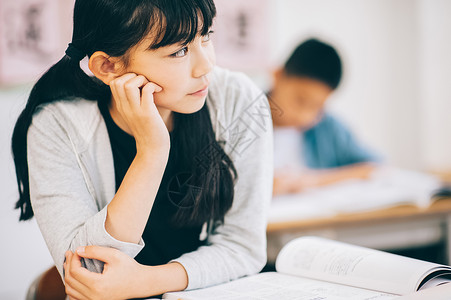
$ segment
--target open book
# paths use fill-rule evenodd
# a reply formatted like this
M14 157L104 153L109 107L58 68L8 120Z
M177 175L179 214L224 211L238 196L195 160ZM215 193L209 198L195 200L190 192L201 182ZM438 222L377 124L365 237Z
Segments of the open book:
M276 265L277 272L262 273L208 288L183 292L166 293L162 299L174 300L229 299L264 300L268 299L287 300L356 300L395 299L402 295L410 294L419 290L451 282L451 267L409 258L380 251L316 237L303 237L293 240L283 247L277 258Z
M428 207L434 199L432 195L441 187L441 181L435 176L419 172L386 167L382 167L372 173L372 177L366 180L353 179L322 187L309 189L297 194L291 194L274 197L269 214L269 222L273 223L304 219L334 216L341 213L353 213L369 211L404 205L413 205L419 207Z

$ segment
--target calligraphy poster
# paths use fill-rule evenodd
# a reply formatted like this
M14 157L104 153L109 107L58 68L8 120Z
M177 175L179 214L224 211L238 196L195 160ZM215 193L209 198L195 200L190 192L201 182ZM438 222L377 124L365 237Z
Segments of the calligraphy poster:
M268 0L215 0L217 11L217 17L215 22L213 39L216 51L218 65L237 70L260 70L268 66L269 60L269 25Z
M2 0L0 3L0 83L2 86L7 85L24 83L36 80L53 64L59 60L64 54L64 48L67 42L62 40L65 32L67 35L67 26L72 26L71 21L66 18L63 25L61 16L67 15L61 12L63 6L66 10L68 5L63 5L64 1L58 0Z

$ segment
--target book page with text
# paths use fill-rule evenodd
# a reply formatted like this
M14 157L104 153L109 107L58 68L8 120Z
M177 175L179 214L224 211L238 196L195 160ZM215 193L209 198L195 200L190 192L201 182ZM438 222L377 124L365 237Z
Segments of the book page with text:
M301 237L290 242L282 249L277 258L276 265L276 270L281 273L299 276L380 291L402 295L416 291L421 281L433 270L446 269L446 266L413 259L380 251L315 237Z
M325 282L271 272L269 273L262 273L233 281L223 284L207 288L183 292L166 293L162 299L171 300L205 300L209 299L222 300L323 300L388 300L400 298L395 295Z

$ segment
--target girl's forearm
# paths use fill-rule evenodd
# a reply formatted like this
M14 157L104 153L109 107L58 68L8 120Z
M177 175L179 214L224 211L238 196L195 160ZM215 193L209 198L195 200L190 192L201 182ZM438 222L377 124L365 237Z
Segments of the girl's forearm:
M108 233L116 239L124 242L139 243L141 237L144 230L164 173L168 157L168 153L166 151L158 153L138 153L129 168L115 196L109 204L107 210L107 215L105 224L105 228Z
M176 262L172 262L164 265L156 266L143 266L142 273L137 278L137 284L139 292L138 297L146 297L158 295L168 292L175 291L183 291L188 285L188 276L184 267L180 264Z

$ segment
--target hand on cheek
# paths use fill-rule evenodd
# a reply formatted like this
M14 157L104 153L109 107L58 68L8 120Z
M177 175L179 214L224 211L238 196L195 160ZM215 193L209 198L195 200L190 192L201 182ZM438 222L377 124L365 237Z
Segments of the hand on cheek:
M124 130L134 136L137 144L137 150L144 150L141 152L158 151L164 153L168 152L170 142L168 130L154 102L154 94L161 92L163 88L148 80L143 75L139 75L132 73L128 73L111 81L110 88L112 92L114 105L113 106L112 117L119 116L123 123L118 125Z

